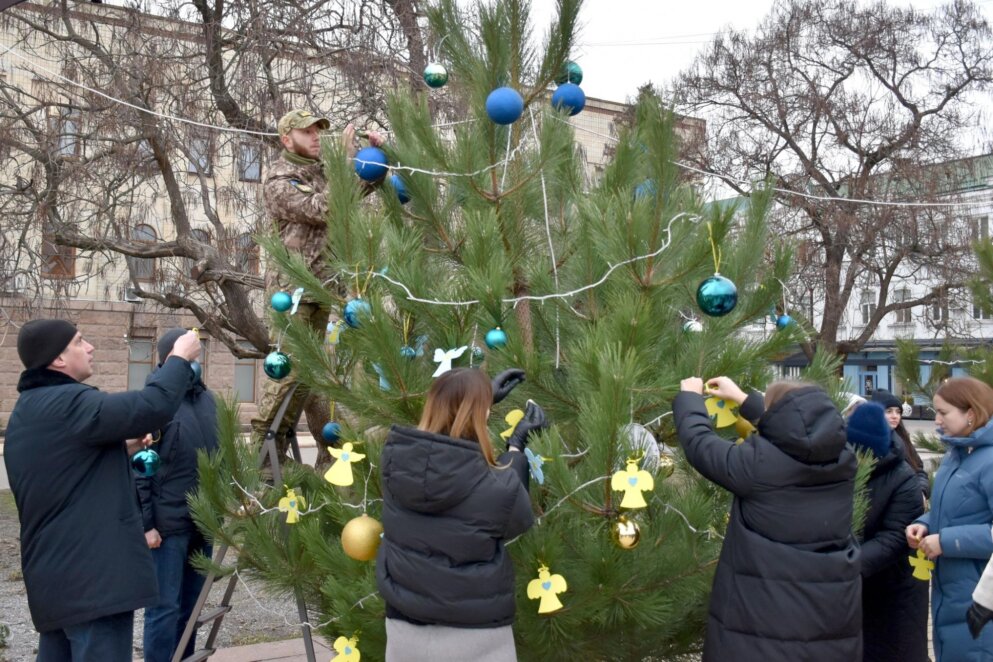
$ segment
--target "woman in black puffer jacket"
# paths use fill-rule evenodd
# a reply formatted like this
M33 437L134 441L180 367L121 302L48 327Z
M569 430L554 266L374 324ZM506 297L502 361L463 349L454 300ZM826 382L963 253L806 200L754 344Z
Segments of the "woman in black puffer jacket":
M514 662L517 656L511 627L515 613L513 561L504 549L504 541L522 534L534 524L528 489L528 465L523 451L530 433L544 427L544 413L530 401L523 418L508 441L508 450L495 460L486 425L491 405L504 397L524 377L521 371L508 371L497 376L492 385L484 373L474 369L457 369L444 373L431 387L418 428L391 427L381 456L384 536L378 552L376 571L378 589L386 604L387 662L413 662L441 660L471 660L475 662Z
M882 407L873 401L859 406L849 418L847 432L849 442L857 449L871 452L877 461L867 485L869 504L862 540L863 618L864 662L927 662L928 581L914 579L908 558L915 553L907 545L904 532L924 511L918 479L903 455L899 442L893 436Z

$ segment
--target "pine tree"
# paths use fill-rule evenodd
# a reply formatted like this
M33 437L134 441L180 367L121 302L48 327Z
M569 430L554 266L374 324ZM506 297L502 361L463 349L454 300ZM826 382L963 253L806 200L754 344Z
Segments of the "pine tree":
M378 455L389 424L416 425L435 369L434 351L468 347L453 365L481 367L491 375L510 366L526 369L527 379L491 416L491 436L498 441L507 413L535 399L555 424L528 447L543 458L543 482L532 478L531 493L538 524L507 546L516 563L518 610L514 628L521 660L674 658L700 649L713 570L720 547L730 499L674 456L675 471L668 477L664 452L646 508L624 512L609 478L640 452L625 426L644 423L668 451L676 446L668 407L683 377L729 374L745 385L761 387L768 381L769 360L795 345L800 331L792 327L758 338L740 331L775 307L791 256L770 234L764 221L771 197L757 190L744 217L702 200L679 166L674 117L654 97L643 95L599 184L585 191L566 113L550 108L547 91L569 57L580 1L563 0L542 52L532 51L526 1L505 0L464 13L452 0L442 0L428 15L452 79L445 91L469 120L445 129L435 126L427 96L395 95L390 102L391 144L385 149L411 200L402 206L391 184L383 185L378 209L362 201L351 165L331 140L325 145L324 160L330 186L328 260L338 278L323 284L271 237L263 242L273 261L312 297L336 311L358 296L371 306L356 328L346 328L332 346L286 315L282 349L292 356L295 377L336 403L343 438L366 458L352 465L355 485L335 488L310 467L288 464L282 486L268 486L255 468L257 451L237 443L236 416L225 411L220 454L201 460L202 487L191 504L200 525L238 550L238 571L257 577L274 593L304 592L313 622L329 640L357 634L364 661L383 659L385 606L376 592L373 563L347 557L339 541L343 525L363 512L379 518ZM738 285L739 303L726 317L702 317L695 304L697 285L716 270ZM568 582L561 611L541 616L526 590L543 564ZM523 116L510 126L496 126L483 110L488 93L504 84L520 91L526 104ZM611 534L623 513L640 528L640 544L622 550ZM287 514L275 510L287 486L304 498L298 523L283 526ZM508 337L505 347L487 348L485 334L499 325ZM702 332L683 330L690 316L701 317Z

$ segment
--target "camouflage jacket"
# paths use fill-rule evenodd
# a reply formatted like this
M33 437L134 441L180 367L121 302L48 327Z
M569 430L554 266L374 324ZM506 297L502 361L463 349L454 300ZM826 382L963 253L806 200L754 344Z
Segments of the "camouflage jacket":
M284 152L271 166L263 187L263 200L265 209L275 226L282 241L287 248L302 254L316 275L323 276L327 264L323 255L326 246L327 230L327 186L321 161L305 163L308 159ZM276 277L275 268L270 268L266 279L268 287Z

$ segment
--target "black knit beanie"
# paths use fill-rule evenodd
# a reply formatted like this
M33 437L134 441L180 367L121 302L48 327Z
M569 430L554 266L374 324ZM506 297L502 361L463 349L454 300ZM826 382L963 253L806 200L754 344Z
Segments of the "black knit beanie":
M159 360L159 364L165 363L166 357L171 353L176 341L188 331L183 328L174 328L164 333L158 341L157 348Z
M70 322L58 319L42 319L29 321L20 330L17 340L17 349L20 360L26 369L46 367L52 363L66 348L75 336L78 329Z
M871 397L871 401L880 404L885 409L893 407L902 408L902 401L887 390L875 390Z
M885 417L885 411L882 406L874 402L867 402L857 407L850 416L847 423L847 440L858 448L871 450L877 458L885 457L889 453L892 442L892 436L891 429Z

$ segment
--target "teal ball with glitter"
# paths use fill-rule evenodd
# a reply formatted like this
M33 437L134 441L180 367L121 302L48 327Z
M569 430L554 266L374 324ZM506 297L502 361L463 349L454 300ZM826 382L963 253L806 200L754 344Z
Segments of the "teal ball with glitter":
M448 72L444 65L436 62L431 62L425 68L423 74L423 79L428 86L435 89L443 87L448 81Z
M738 297L737 288L732 281L716 273L715 275L706 279L699 285L696 295L697 304L702 311L709 316L718 317L726 315L736 307Z
M323 440L329 444L332 444L336 442L340 439L341 431L341 426L338 422L332 421L323 426L321 434Z
M371 315L372 311L371 307L368 302L360 298L356 298L348 301L345 306L344 311L344 318L347 325L352 328L357 328L361 326L362 319Z
M285 312L291 309L292 303L292 299L291 295L283 291L278 291L273 294L270 301L271 307L278 312Z
M280 351L273 351L265 357L263 364L263 369L266 375L272 379L277 381L286 377L291 372L291 362L288 355Z
M131 458L132 467L139 476L147 478L154 476L157 472L160 465L160 456L156 451L147 448L137 451Z
M499 327L497 327L487 332L484 339L486 345L491 349L497 349L506 346L508 339L506 332Z
M583 70L575 61L567 61L556 79L558 85L569 83L576 85L581 84L583 79Z
M795 324L795 321L790 315L784 314L778 316L775 321L777 329L781 330Z

